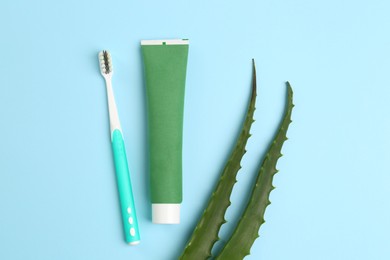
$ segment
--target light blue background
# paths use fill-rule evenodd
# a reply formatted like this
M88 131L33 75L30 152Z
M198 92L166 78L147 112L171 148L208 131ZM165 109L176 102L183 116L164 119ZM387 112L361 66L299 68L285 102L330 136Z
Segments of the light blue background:
M177 0L153 1L75 1L40 1L2 0L0 6L0 74L0 259L120 259L161 260L175 259L181 252L218 178L220 172L232 148L245 112L250 90L251 58L257 59L259 93L252 134L233 195L233 204L226 214L229 222L221 231L222 241L226 239L242 209L257 167L281 117L285 94L284 82L289 79L295 91L295 108L288 141L283 148L284 157L278 163L279 172L274 181L277 188L272 194L264 225L248 259L281 260L345 260L390 259L390 151L389 82L390 60L390 2L386 0L355 1L349 0L201 1ZM182 205L182 224L175 226L151 225L147 177L146 117L143 75L139 43L140 39L190 38L190 48L186 93L183 158L184 168L184 201ZM115 68L114 87L125 136L143 242L135 248L124 244L109 136L109 127L104 82L98 70L97 52L105 47L111 51Z

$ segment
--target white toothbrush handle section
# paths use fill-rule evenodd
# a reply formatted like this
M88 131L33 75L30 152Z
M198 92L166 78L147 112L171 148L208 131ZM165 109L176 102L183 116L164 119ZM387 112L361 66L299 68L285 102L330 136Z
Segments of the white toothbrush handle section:
M121 127L117 109L115 99L113 90L112 85L111 77L107 77L106 80L106 85L108 102L109 112L110 123L110 127L111 133L116 129L122 130L121 129Z

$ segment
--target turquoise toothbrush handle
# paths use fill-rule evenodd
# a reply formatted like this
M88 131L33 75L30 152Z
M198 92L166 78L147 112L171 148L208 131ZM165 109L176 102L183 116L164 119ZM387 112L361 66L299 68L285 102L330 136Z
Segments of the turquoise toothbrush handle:
M112 145L114 157L114 161L116 172L117 183L119 194L120 204L126 242L132 245L138 244L140 240L140 236L136 214L129 171L128 166L126 152L122 134L119 129L115 129L112 134Z

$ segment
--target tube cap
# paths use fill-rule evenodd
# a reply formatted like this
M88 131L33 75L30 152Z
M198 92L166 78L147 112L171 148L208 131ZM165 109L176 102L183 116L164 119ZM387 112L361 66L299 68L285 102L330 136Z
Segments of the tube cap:
M152 222L156 224L179 224L180 222L180 205L182 204L173 204L159 203L157 204L152 204Z

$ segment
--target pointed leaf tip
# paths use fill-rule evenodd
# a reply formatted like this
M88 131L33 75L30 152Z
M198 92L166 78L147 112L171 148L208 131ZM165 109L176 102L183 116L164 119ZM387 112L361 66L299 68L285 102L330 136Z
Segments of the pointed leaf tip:
M252 59L252 99L254 99L256 97L257 93L257 88L256 71L255 61L256 60Z

